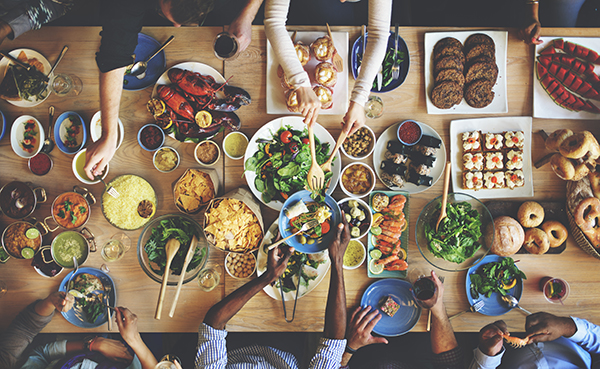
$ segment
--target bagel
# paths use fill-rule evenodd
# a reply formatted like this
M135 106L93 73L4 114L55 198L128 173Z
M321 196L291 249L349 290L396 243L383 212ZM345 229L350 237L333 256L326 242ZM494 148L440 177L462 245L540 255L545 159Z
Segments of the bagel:
M548 150L554 151L558 151L561 144L566 139L574 134L572 130L568 129L559 129L550 134L546 140L545 145Z
M566 188L567 200L567 207L571 214L575 214L576 206L584 199L589 198L594 196L588 178L584 178L579 181L571 181L567 182Z
M525 233L525 237L523 245L528 252L532 254L544 254L549 250L550 246L549 240L546 232L541 229L537 228L529 228Z
M567 158L574 159L578 159L583 157L589 151L590 145L593 145L593 142L590 137L594 135L589 134L589 135L584 132L580 132L572 135L567 138L563 141L559 147L560 154Z
M491 245L489 250L493 253L500 256L509 256L516 253L521 247L524 241L524 231L520 224L513 218L506 216L501 216L494 219L493 227L495 232L491 232L492 226L491 222L486 229L486 242ZM491 239L493 236L493 244Z
M522 226L526 228L531 228L539 226L543 222L545 214L544 209L540 204L534 201L526 201L519 207L517 215L517 219Z
M552 156L551 161L551 166L556 175L560 178L564 180L571 180L575 174L575 167L571 160L562 156L561 154L557 153Z
M541 227L546 233L548 237L550 247L552 248L559 247L567 239L568 233L567 229L561 222L550 220L543 223Z
M600 172L589 172L588 177L593 194L595 197L600 199Z
M588 160L590 159L594 160L599 158L600 156L600 146L594 135L590 132L588 131L584 131L583 134L589 139L588 152L586 153L586 157Z
M571 181L578 181L582 179L587 176L590 172L590 169L586 162L582 161L574 165L575 172L572 178L571 177Z
M574 216L576 223L583 232L595 229L598 229L600 218L600 199L595 197L591 197L581 201L577 207Z

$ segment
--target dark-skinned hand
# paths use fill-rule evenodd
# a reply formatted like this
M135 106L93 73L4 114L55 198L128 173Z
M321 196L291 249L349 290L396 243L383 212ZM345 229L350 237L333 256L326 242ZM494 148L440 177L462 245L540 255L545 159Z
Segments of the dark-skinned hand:
M377 309L371 311L370 305L362 309L359 305L353 312L348 324L346 333L347 345L352 349L357 350L367 345L381 343L387 344L388 343L387 339L380 337L374 337L372 334L373 329L382 316L379 313Z
M544 312L539 312L528 316L527 315L525 328L528 335L531 335L531 342L541 342L554 340L562 336L566 337L570 337L576 333L577 329L575 322L569 317L560 317Z
M482 328L479 333L479 349L485 354L489 356L495 356L502 351L503 345L503 334L507 334L507 326L503 320L499 320Z

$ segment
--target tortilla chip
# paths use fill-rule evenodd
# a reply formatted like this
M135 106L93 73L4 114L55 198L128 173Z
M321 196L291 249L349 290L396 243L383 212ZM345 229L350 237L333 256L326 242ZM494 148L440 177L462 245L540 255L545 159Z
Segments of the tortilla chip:
M212 206L205 212L205 232L209 241L219 248L228 251L247 253L257 248L262 239L262 230L258 219L248 206L241 201L234 199L224 199L213 202Z

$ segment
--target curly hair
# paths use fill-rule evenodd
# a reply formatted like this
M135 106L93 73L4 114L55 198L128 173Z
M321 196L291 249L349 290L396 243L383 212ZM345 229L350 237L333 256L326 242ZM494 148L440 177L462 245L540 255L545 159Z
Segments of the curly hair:
M206 14L212 10L214 5L214 0L165 0L170 3L171 7L170 11L173 18L177 23L185 25L188 24L201 24L205 18Z

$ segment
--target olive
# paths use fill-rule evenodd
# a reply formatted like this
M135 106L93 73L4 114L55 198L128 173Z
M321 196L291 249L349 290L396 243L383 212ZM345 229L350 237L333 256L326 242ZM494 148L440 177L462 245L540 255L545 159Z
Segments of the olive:
M299 243L302 244L306 244L307 242L307 238L305 236L301 235L299 237ZM309 240L310 242L310 239Z
M309 238L306 242L307 244L311 244L310 245L315 243L315 239L311 238Z

